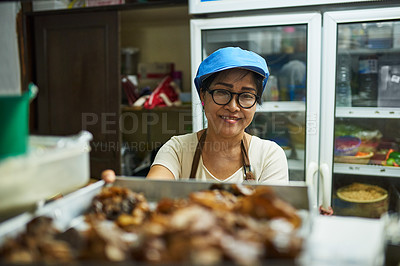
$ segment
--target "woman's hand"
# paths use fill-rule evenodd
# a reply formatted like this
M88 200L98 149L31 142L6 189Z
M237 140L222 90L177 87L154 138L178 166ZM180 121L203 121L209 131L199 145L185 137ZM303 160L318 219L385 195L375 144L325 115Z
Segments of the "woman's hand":
M160 165L156 165L152 167L151 168L146 178L148 179L169 180L175 180L174 175L165 167ZM110 169L106 169L108 170L104 170L101 174L101 178L106 182L104 183L111 183L115 182L116 178L115 172Z
M322 215L328 216L332 216L334 212L333 211L332 207L329 206L328 209L326 209L321 206L319 208L319 213Z
M101 174L101 178L106 182L104 183L112 183L116 180L116 176L114 171L110 169L106 169L108 170L104 170Z

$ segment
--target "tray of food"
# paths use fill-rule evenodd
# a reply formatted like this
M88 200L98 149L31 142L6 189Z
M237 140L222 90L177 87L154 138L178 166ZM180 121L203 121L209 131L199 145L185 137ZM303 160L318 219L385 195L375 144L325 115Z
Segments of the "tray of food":
M334 205L335 211L337 215L350 216L354 216L372 218L380 218L383 214L387 212L389 208L389 194L387 190L379 186L370 184L354 182L348 185L338 188L333 198Z
M55 263L88 262L124 262L214 265L224 263L230 263L252 265L261 263L266 260L284 259L294 261L299 257L303 249L303 241L310 228L308 193L307 187L303 185L273 186L246 184L220 184L204 182L178 181L163 181L118 177L113 186L105 185L101 180L46 205L33 213L25 213L0 224L0 262L15 263L26 263L49 262Z
M354 155L350 156L335 156L334 158L334 162L340 163L357 164L368 164L370 160L374 155L374 152L358 152Z

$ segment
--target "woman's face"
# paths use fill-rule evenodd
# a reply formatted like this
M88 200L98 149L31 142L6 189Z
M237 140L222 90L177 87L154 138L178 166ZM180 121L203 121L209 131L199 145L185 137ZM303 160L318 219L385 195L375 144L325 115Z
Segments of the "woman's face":
M209 92L201 93L201 99L204 103L204 109L206 117L208 121L208 129L223 137L228 138L243 134L245 129L252 122L256 109L256 104L247 109L240 106L237 101L237 95L234 95L229 103L225 105L219 105L214 102L210 93ZM219 73L210 85L209 90L222 89L237 93L246 92L257 94L255 82L253 74L249 71L241 69L232 69L230 70L226 70Z

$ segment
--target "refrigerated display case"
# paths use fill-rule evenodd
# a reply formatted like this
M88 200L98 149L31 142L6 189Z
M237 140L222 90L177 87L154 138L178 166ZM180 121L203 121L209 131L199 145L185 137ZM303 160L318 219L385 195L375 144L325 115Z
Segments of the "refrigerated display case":
M262 104L258 106L254 119L247 131L262 138L270 139L276 142L285 150L288 160L290 181L306 181L314 191L315 209L319 205L336 207L336 190L353 182L361 182L384 187L388 192L400 176L400 167L387 166L386 156L389 150L399 151L400 137L400 67L400 48L399 41L400 5L388 7L366 5L364 9L352 6L324 8L320 6L307 13L303 7L299 12L280 10L274 13L270 10L261 10L256 13L246 12L227 14L191 19L191 43L192 77L201 61L218 48L229 46L236 46L256 52L266 59L271 74ZM202 108L196 92L193 87L193 130L197 131L206 126L207 122L202 112ZM339 148L335 151L335 144L340 147L340 141L344 139L346 145L346 136L354 136L357 140L355 153L341 153Z
M305 181L305 165L318 159L318 141L319 91L320 48L321 36L320 31L321 17L319 13L311 12L283 15L248 16L231 18L197 19L191 19L192 55L192 73L194 73L202 60L219 48L229 46L239 46L244 49L251 50L261 55L266 59L270 72L268 88L262 96L263 103L257 106L256 114L252 123L247 129L249 133L275 141L284 149L287 155L291 180ZM202 108L196 92L194 90L193 94L193 125L195 132L206 126L206 120L202 113ZM312 134L305 134L306 129L313 130Z
M323 57L322 78L321 107L321 128L320 165L326 168L324 179L327 180L330 203L339 215L353 215L346 206L352 206L337 197L337 192L340 188L355 183L365 183L382 187L388 191L397 186L400 175L400 167L396 167L396 163L388 166L389 151L399 152L400 136L400 49L399 41L400 37L400 7L366 10L352 10L325 12L323 19L323 55L337 55ZM348 143L340 141L349 136L360 141L352 146ZM352 149L349 154L342 154L339 148Z
M347 0L287 0L283 1L279 0L248 0L244 1L236 0L189 0L189 12L192 14L196 14L213 13L220 12L237 11L252 10L272 8L293 7L315 6L318 5L344 4L354 2ZM356 2L372 2L376 0L359 0Z

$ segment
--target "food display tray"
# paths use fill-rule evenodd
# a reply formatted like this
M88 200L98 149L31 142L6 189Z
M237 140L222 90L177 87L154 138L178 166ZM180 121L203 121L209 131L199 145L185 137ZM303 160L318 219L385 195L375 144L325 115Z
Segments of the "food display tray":
M53 218L54 224L59 230L64 231L72 227L78 228L83 222L83 215L89 210L92 200L101 190L105 184L104 181L98 181L67 195L67 196L49 203L38 209L34 212L27 212L6 221L0 224L0 247L6 238L10 237L14 237L25 230L26 224L35 217L40 216L45 216ZM209 189L217 183L192 181L173 181L147 180L143 178L127 177L117 177L114 186L119 186L128 188L135 192L143 193L149 202L156 202L163 198L185 198L192 192ZM281 198L292 205L299 210L304 210L305 214L309 211L308 191L306 185L296 184L285 186L270 186L276 193ZM232 184L229 183L219 184L220 187L228 189ZM310 229L308 220L306 224L303 230L305 232ZM262 186L260 185L254 184L254 186ZM304 213L302 218L304 219Z
M149 201L157 201L163 198L183 198L188 196L192 192L210 189L210 186L217 185L224 189L228 190L232 183L219 183L209 182L189 181L191 180L182 181L147 180L143 178L119 177L113 185L126 187L136 192L142 192ZM304 182L293 182L288 185L267 185L271 187L279 197L290 204L297 209L302 210L309 210L310 206L307 187ZM248 184L252 186L266 186L259 184Z
M76 191L71 193L64 197L51 202L31 212L26 212L0 223L0 247L6 238L14 237L25 230L26 224L35 217L42 216L52 217L55 225L59 230L64 231L71 227L75 227L82 223L84 218L81 216L89 210L92 199L99 193L104 185L104 181L99 181L89 185Z

